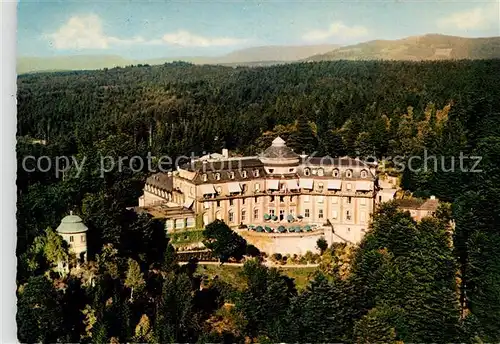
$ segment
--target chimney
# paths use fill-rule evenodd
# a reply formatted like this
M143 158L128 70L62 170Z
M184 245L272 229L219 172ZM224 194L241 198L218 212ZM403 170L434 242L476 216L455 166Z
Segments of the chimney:
M229 158L229 153L228 149L224 148L222 150L222 154L224 157L225 158Z
M434 195L431 195L430 198L431 200L435 200L436 199Z

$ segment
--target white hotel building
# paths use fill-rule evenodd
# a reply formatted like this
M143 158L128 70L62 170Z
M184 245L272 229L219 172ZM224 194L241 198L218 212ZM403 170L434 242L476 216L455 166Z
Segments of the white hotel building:
M207 155L186 164L169 173L160 173L150 176L147 180L143 195L139 200L139 206L153 214L167 219L167 229L177 229L201 227L217 219L222 219L229 225L236 228L242 224L249 226L268 226L274 228L281 225L287 227L298 224L303 226L307 225L317 228L333 227L333 241L343 241L358 242L362 237L369 224L370 216L374 210L378 188L377 186L376 165L348 157L330 158L300 156L287 147L284 141L278 137L273 142L271 146L258 156L244 157L229 157L227 149L221 154Z

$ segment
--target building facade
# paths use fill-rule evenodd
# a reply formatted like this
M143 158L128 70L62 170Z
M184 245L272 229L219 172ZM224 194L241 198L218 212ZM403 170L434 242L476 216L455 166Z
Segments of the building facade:
M403 199L399 199L395 200L397 206L403 211L408 211L413 219L416 221L420 221L424 218L434 216L438 208L439 204L439 200L432 196L428 199L413 198Z
M336 236L351 242L359 242L369 225L370 217L374 210L377 190L376 165L346 157L334 158L326 157L300 156L287 147L285 141L278 137L273 141L271 146L258 156L242 157L229 157L227 150L220 154L207 155L179 167L173 172L156 174L149 177L144 188L144 193L139 200L139 206L150 211L157 216L160 212L167 220L167 229L175 229L201 227L217 219L221 219L234 228L243 225L251 226L263 224L270 219L277 224L288 224L295 221L314 226L332 226Z

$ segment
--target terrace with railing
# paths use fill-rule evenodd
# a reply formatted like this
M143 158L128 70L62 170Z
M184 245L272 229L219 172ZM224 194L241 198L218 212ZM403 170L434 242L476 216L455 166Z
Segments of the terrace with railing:
M317 224L303 223L303 218L300 214L296 219L293 215L289 214L286 219L286 222L280 221L279 220L278 216L271 214L264 214L263 220L264 221L246 225L242 224L237 228L240 230L244 230L253 231L259 233L278 233L282 234L287 233L301 233L312 232L317 230L323 226Z

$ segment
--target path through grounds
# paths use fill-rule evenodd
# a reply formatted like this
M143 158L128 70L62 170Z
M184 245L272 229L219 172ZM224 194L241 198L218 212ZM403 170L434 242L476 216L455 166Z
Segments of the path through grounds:
M313 264L283 264L285 265L271 263L266 261L266 262L261 263L264 265L268 267L290 268L306 268L317 267L320 265L315 263ZM220 263L221 262L209 261L198 261L197 264L200 265L221 265ZM223 264L222 265L225 266L242 266L245 264L243 263L234 263L228 262ZM188 263L188 262L183 261L185 262L179 262L179 265L184 265Z

